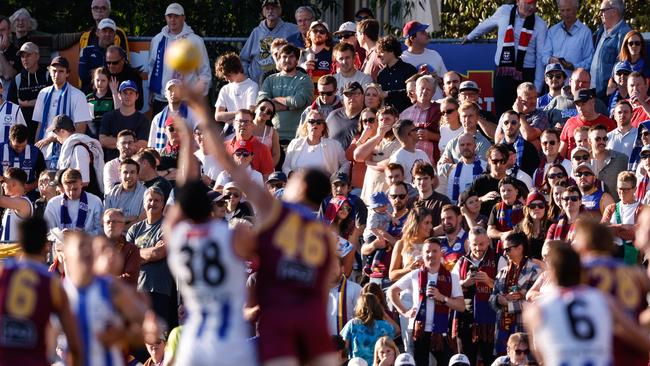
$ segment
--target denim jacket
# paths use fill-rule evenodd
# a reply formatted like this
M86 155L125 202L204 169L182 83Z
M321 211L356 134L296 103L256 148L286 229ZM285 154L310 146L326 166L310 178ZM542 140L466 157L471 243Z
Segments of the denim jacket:
M609 77L610 77L614 66L617 61L617 57L619 53L625 36L631 29L629 25L623 20L613 28L603 41L601 48L598 47L600 40L605 34L604 27L601 25L597 31L594 40L594 45L596 50L593 58L590 71L592 78L591 86L596 88L598 98L604 99L606 92Z

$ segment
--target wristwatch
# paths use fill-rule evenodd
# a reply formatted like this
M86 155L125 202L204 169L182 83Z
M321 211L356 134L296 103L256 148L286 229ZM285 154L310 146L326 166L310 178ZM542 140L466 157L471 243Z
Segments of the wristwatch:
M445 296L443 299L443 303L447 304L449 299L449 298Z

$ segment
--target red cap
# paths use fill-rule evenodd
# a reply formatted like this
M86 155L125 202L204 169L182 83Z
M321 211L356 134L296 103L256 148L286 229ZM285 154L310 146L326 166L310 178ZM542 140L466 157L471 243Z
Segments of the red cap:
M528 205L535 201L541 201L545 206L547 203L545 197L539 192L536 190L532 190L527 197L526 201L526 205Z
M234 151L241 150L245 150L251 153L253 153L252 145L251 143L244 140L239 140L235 142L234 147L235 147Z
M403 36L404 38L408 38L410 36L415 36L415 34L419 31L426 31L427 28L428 30L429 24L423 24L416 21L411 21L407 23L406 23L403 28Z
M167 117L165 121L164 126L165 127L173 125L174 121L174 119L170 116L168 117Z

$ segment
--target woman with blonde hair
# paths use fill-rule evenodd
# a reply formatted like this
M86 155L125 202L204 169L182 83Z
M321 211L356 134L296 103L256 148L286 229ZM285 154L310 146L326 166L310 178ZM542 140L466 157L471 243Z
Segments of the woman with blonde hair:
M440 119L440 139L438 142L439 151L444 151L447 145L447 143L464 132L461 124L458 110L460 105L457 99L450 97L445 97L440 103L441 118Z
M382 88L380 84L376 83L370 83L364 86L364 103L366 108L373 108L378 110L380 108L384 105L384 93Z
M384 336L379 338L375 344L374 351L374 362L371 364L374 366L394 366L395 360L399 352L398 348L394 341L390 337Z
M396 242L391 260L389 275L391 281L396 281L413 270L419 268L422 264L422 250L425 240L431 236L431 232L433 228L431 211L426 208L422 207L418 207L411 210L407 218L402 231L402 238Z

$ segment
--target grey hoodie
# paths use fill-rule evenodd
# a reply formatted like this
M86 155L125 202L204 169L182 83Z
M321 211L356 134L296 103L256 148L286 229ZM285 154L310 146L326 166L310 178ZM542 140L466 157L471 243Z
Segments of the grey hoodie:
M271 44L275 38L287 38L298 31L297 25L279 20L278 24L271 31L266 25L265 20L262 20L258 26L254 28L240 53L240 58L243 65L244 71L249 78L254 81L259 81L262 74L267 71L274 69L275 65L270 52Z

